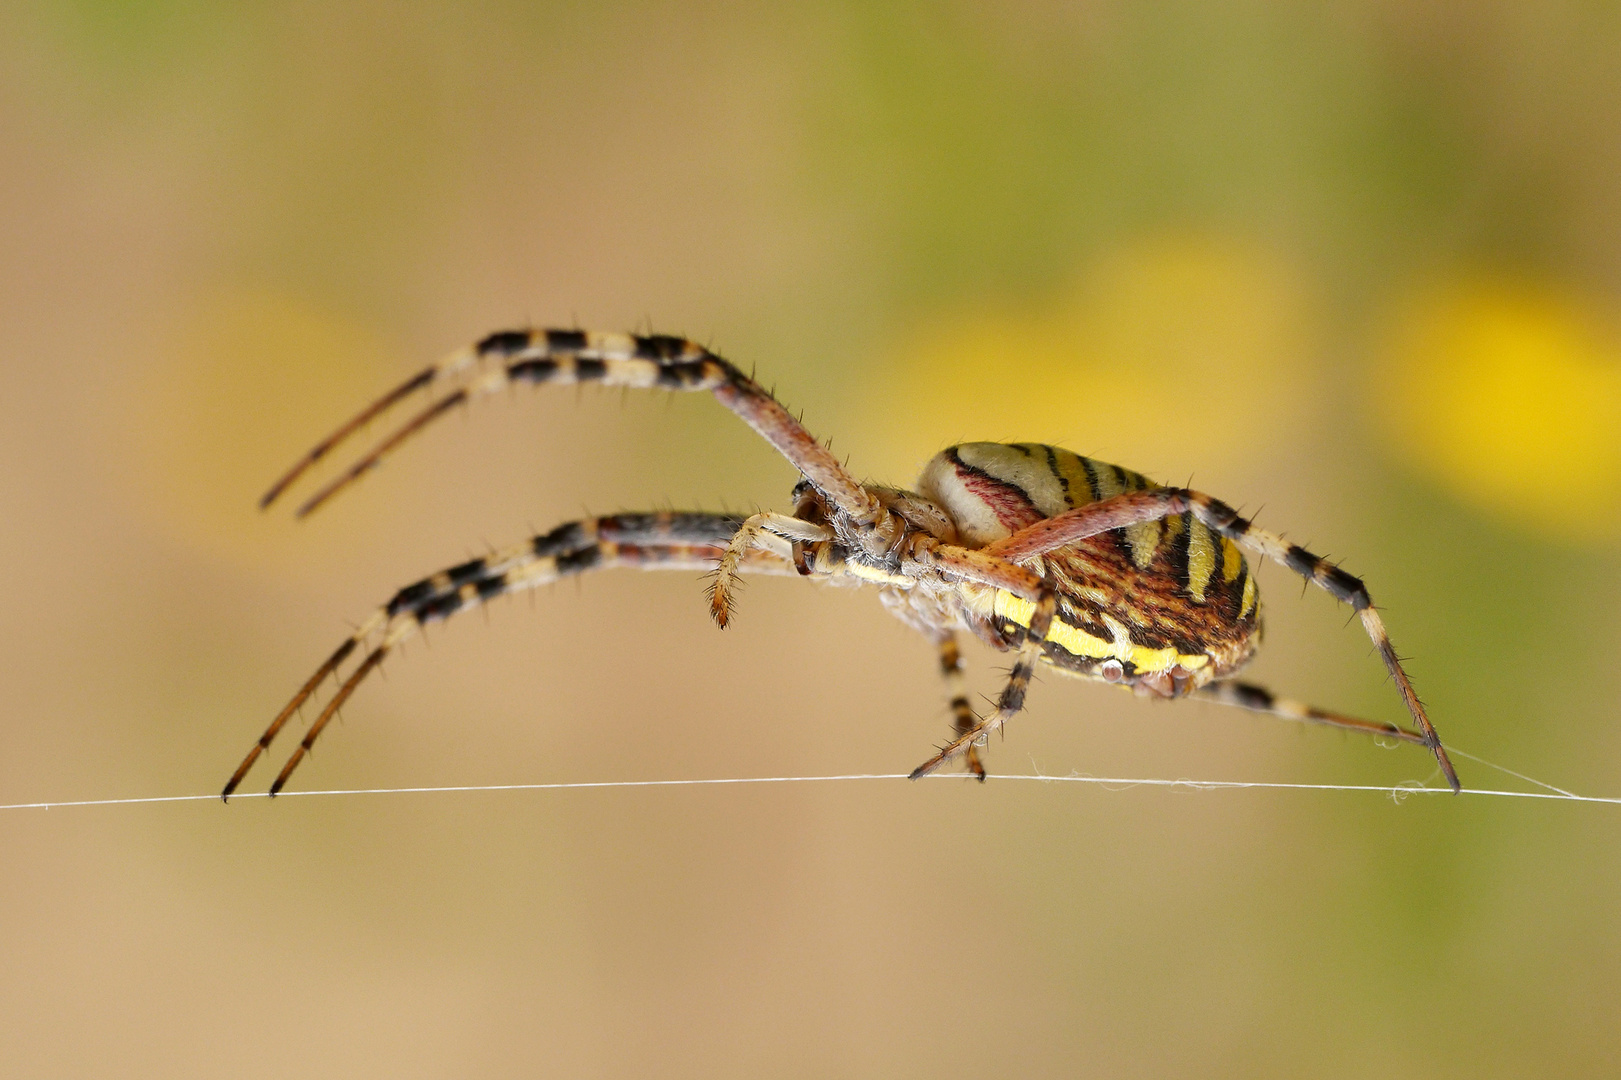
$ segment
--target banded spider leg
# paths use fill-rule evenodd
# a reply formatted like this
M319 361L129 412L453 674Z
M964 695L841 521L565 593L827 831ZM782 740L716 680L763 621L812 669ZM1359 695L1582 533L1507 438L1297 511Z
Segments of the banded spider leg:
M228 799L291 718L356 651L375 641L318 715L272 785L270 794L278 794L337 711L392 650L433 622L515 591L534 588L586 571L622 567L671 570L710 571L743 521L735 516L694 513L617 514L571 522L486 557L463 562L401 589L331 654L271 722L226 784L221 796ZM792 562L769 550L754 549L741 560L752 573L798 574Z
M1220 501L1190 489L1164 488L1122 494L1049 517L987 547L984 553L1013 561L1031 557L1109 530L1192 510L1207 527L1255 555L1269 559L1322 588L1354 609L1381 657L1420 733L1417 740L1430 749L1454 793L1462 789L1457 774L1425 711L1362 581L1309 551L1257 526ZM1307 719L1365 730L1369 721L1339 722L1345 718L1310 709ZM1225 702L1257 709L1261 698L1234 691L1210 696ZM1269 701L1258 710L1278 713L1277 701ZM947 756L960 750L961 739L947 748ZM1399 731L1386 733L1402 737Z

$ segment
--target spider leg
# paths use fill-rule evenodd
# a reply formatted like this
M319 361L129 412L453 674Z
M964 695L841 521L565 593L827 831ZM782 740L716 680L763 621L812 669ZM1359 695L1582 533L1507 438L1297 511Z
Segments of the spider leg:
M1224 680L1205 685L1196 691L1197 695L1208 700L1296 721L1322 724L1400 740L1425 746L1426 738L1422 733L1393 723L1360 719L1326 711L1296 701L1276 697L1263 687L1234 680Z
M317 463L331 450L374 419L417 391L444 379L455 376L478 359L477 351L464 347L438 363L429 366L388 392L316 445L281 477L260 499L260 509L266 508L311 467Z
M697 344L679 337L561 330L528 330L496 333L408 380L321 442L272 487L260 504L269 505L311 466L365 424L420 388L465 371L476 360L496 361L495 367L474 376L421 410L304 503L298 510L299 517L308 514L375 466L402 443L459 404L493 393L519 381L562 384L594 382L609 386L687 391L707 390L783 454L832 503L862 524L872 524L885 514L877 499L863 488L828 449L818 442L769 392L725 360Z
M932 757L912 771L909 778L916 779L932 772L943 764L985 742L991 734L1001 729L1010 718L1022 709L1029 683L1042 656L1042 647L1056 610L1056 593L1048 588L1038 600L1009 676L1008 681L997 701L995 713L979 722L950 742Z
M1321 587L1341 601L1352 606L1377 649L1404 702L1454 792L1462 790L1457 774L1404 669L1363 582L1322 558L1254 525L1226 504L1207 495L1187 489L1166 488L1122 494L1070 510L1038 522L983 549L986 554L1018 561L1115 528L1190 511L1204 525L1252 554L1272 560Z
M945 544L931 544L921 553L925 562L948 576L975 581L1018 594L1032 601L1034 606L1007 683L996 703L996 712L963 732L910 774L913 779L926 775L940 766L983 742L1022 708L1029 683L1043 654L1043 646L1056 612L1056 592L1045 580L1025 568L982 551Z
M815 542L831 540L835 534L831 528L784 514L767 512L753 515L741 524L730 538L725 551L716 565L710 591L711 613L718 626L725 628L729 623L734 603L735 583L741 563L751 551L763 549L791 562L796 562L794 546L796 542Z
M394 648L420 631L428 623L480 605L500 595L536 587L589 570L617 567L702 571L711 568L742 521L735 516L688 513L619 514L567 523L518 545L449 568L399 590L389 602L377 610L317 670L272 721L226 784L221 796L228 798L297 710L313 697L321 683L367 642L376 642L323 708L275 780L270 793L278 793L326 725L359 686ZM793 564L768 551L756 550L746 559L745 567L762 572L796 574Z
M915 555L919 563L934 568L950 578L977 582L1010 592L1032 602L1037 601L1048 587L1040 575L1021 566L991 549L971 549L949 544L924 542Z
M972 708L967 695L962 658L955 633L948 631L939 640L939 657L941 673L946 682L953 717L955 734L961 738L979 727L980 719ZM970 744L965 751L965 763L967 770L983 782L987 776L976 745Z
M1337 599L1353 607L1392 678L1408 710L1423 735L1423 744L1431 750L1453 792L1461 791L1460 779L1403 666L1364 583L1326 560L1267 531L1258 528L1224 503L1196 492L1189 492L1194 512L1206 525L1245 549L1268 558L1318 585Z

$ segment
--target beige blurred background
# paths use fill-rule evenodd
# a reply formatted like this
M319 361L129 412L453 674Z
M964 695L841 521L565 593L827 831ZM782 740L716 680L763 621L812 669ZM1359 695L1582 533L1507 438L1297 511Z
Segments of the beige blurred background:
M786 507L794 472L709 398L527 389L456 416L308 522L254 509L257 494L322 432L426 361L496 328L551 324L688 333L759 373L864 475L904 484L933 452L959 439L1044 439L1218 494L1366 576L1448 742L1579 793L1621 795L1621 123L1621 16L1613 4L919 4L915 5L22 2L0 14L0 487L6 567L0 803L211 793L291 691L373 605L416 576L592 510ZM991 781L237 800L0 813L0 1073L9 1076L1505 1076L1609 1074L1621 1050L1621 813L1609 806L1325 792L1123 790ZM861 594L759 579L731 632L711 628L694 575L599 575L450 622L361 692L295 780L305 789L906 771L949 727L930 647ZM996 771L1380 784L1437 780L1425 754L1193 703L1161 706L1049 676L989 759ZM1399 702L1345 611L1270 568L1260 681L1325 706L1399 720ZM973 647L974 688L994 694L1003 659ZM1466 786L1525 785L1460 759Z

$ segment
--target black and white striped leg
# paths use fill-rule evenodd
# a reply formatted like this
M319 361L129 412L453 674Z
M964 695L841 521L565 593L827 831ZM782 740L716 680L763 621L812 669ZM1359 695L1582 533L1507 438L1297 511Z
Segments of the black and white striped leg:
M1056 612L1056 592L1044 584L1038 594L1028 628L1020 645L1007 683L998 699L996 712L960 735L909 774L914 780L932 772L943 764L985 742L991 734L1001 729L1010 718L1022 709L1029 684L1043 652L1043 646Z
M986 554L1008 560L1022 560L1112 529L1190 511L1207 527L1253 555L1269 559L1303 577L1353 607L1397 687L1405 705L1454 792L1462 790L1457 774L1405 670L1363 582L1313 553L1253 524L1226 504L1200 492L1183 489L1165 488L1124 494L1079 507L1041 521L983 549Z
M390 652L429 623L481 605L498 596L546 584L587 571L617 567L701 571L712 569L743 520L735 516L691 513L618 514L568 523L521 544L454 566L401 589L330 656L275 717L226 784L221 796L228 798L296 712L314 696L326 678L335 674L350 657L371 643L359 666L344 679L277 777L270 793L278 793L337 711ZM793 563L763 549L750 552L742 565L753 572L797 574Z
M1383 736L1420 745L1426 745L1425 736L1420 732L1393 723L1361 719L1327 711L1289 699L1276 697L1269 691L1257 685L1233 680L1226 680L1205 685L1196 692L1198 696L1216 702L1295 721L1326 725L1377 736Z
M949 704L953 717L953 732L958 738L967 735L978 727L981 718L974 711L968 698L964 667L957 639L954 633L948 632L940 639L939 652L940 669L947 686ZM983 782L986 776L977 746L970 744L964 754L966 769Z
M1381 657L1407 709L1422 734L1421 744L1430 749L1453 792L1462 790L1458 775L1404 668L1363 581L1321 557L1253 524L1227 505L1208 496L1192 491L1183 493L1191 501L1193 511L1207 526L1250 552L1265 556L1317 585L1354 609Z
M584 384L681 391L708 391L786 457L828 500L862 524L872 524L885 515L880 503L765 388L702 346L679 337L553 329L497 332L408 379L315 446L266 493L260 504L267 507L315 464L366 424L418 390L445 384L448 389L303 503L297 514L308 514L377 465L407 439L459 405L519 383Z

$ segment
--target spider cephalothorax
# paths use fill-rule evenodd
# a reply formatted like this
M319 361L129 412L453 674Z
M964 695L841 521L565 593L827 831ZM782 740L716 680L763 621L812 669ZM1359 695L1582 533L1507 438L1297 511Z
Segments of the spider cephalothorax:
M983 780L978 747L1020 709L1037 664L1171 699L1193 694L1249 709L1402 739L1429 747L1454 791L1458 780L1361 581L1307 551L1253 525L1224 503L1193 490L1159 486L1136 473L1042 444L969 443L946 449L927 463L915 491L862 484L766 391L723 359L684 338L534 329L496 333L412 377L315 447L264 496L267 506L338 444L417 389L449 388L300 507L305 515L374 466L404 440L456 405L520 381L710 391L801 471L791 514L725 515L677 512L622 514L571 522L502 551L449 568L402 589L334 652L271 723L224 788L228 797L297 709L360 648L371 645L316 719L271 786L276 794L337 710L392 649L427 623L501 595L589 570L615 566L712 571L711 613L723 628L730 620L737 576L743 572L794 574L830 582L874 585L888 610L935 641L950 692L957 736L912 773L918 777L959 756ZM1260 598L1245 553L1279 563L1353 606L1386 665L1418 729L1323 712L1228 678L1255 652ZM978 717L964 693L956 633L962 629L1016 658L992 715Z

